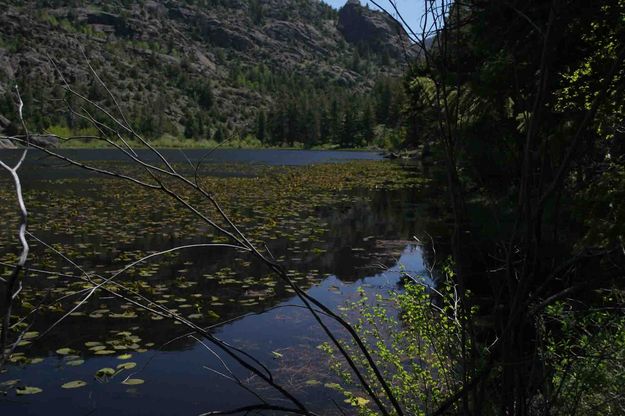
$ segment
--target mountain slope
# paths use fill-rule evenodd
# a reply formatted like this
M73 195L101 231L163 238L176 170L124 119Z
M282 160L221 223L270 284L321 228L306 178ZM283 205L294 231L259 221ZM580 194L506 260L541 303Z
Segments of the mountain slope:
M353 39L340 31L337 12L318 0L202 0L198 1L128 0L119 2L68 0L0 2L3 13L0 18L0 92L4 97L0 105L0 113L14 120L10 86L16 82L21 86L30 122L41 130L53 126L75 130L84 126L80 119L69 113L62 101L64 95L52 61L68 82L93 100L106 102L106 93L93 79L81 50L140 130L146 135L155 137L163 134L210 137L216 134L243 135L254 130L259 114L272 109L288 96L304 91L315 97L344 96L363 93L371 89L377 79L399 75L402 58L395 53L388 53L377 36L374 43ZM349 7L358 7L371 18L379 18L380 12L373 12L352 3ZM391 51L396 51L393 36L383 38Z

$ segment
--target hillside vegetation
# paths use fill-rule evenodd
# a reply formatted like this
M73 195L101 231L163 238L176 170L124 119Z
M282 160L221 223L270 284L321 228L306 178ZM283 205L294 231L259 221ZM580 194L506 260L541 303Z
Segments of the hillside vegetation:
M310 146L329 143L345 147L364 146L389 139L399 121L403 87L397 79L408 57L415 55L404 42L405 34L398 24L381 13L350 2L340 12L317 0L201 0L197 1L129 0L112 3L105 1L39 1L1 2L0 33L0 113L13 123L4 129L16 130L15 102L11 87L17 83L24 98L27 121L35 129L63 135L94 134L86 122L67 109L75 104L65 96L61 77L88 98L106 105L112 104L107 93L90 72L89 63L120 103L127 116L140 133L152 139L170 136L170 140L240 138L251 135L265 144Z

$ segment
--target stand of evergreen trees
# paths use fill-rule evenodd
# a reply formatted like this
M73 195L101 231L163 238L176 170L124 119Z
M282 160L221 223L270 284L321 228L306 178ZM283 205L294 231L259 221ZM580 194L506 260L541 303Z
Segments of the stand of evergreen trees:
M168 134L183 140L214 140L218 142L231 138L254 137L266 146L284 146L299 147L330 146L344 148L381 147L395 147L399 144L413 146L417 144L416 135L412 137L411 116L403 81L398 78L380 78L370 90L357 92L349 87L338 87L334 84L308 80L298 76L278 74L261 65L253 68L232 67L230 82L235 86L244 86L265 94L270 93L274 97L269 105L255 110L257 116L245 127L230 124L228 117L220 113L215 103L215 94L209 82L185 77L183 72L167 75L193 100L177 123L166 116L169 104L167 96L156 94L154 99L145 103L135 103L126 109L128 118L138 132L148 138L157 138ZM35 131L47 131L69 135L98 134L94 131L87 133L90 124L69 110L68 96L60 86L40 80L18 80L25 105L25 116ZM73 87L95 102L106 103L109 98L105 90L95 81ZM19 129L14 110L14 99L10 91L0 98L0 112L12 119L15 128ZM148 85L137 85L141 89L155 88Z
M255 136L264 143L271 145L285 145L294 146L298 144L308 147L323 145L333 145L343 148L353 148L386 145L391 134L407 131L406 98L401 80L384 78L379 80L371 91L364 93L350 93L339 89L331 92L305 89L287 93L282 93L268 111L261 110L258 115Z

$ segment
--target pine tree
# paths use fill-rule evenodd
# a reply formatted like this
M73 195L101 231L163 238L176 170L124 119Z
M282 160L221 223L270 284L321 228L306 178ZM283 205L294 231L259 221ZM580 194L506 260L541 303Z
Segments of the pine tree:
M342 116L340 112L338 103L336 99L333 99L331 106L329 117L330 121L329 129L330 133L329 138L331 142L336 143L340 143L340 134L342 126Z
M197 139L204 138L205 130L204 119L201 112L198 112L196 116L197 122Z
M353 147L357 134L355 113L353 105L348 105L346 108L340 132L339 142L341 147L346 148Z
M388 80L384 79L376 84L374 88L375 99L376 103L376 109L375 109L377 121L382 124L388 124L389 116L389 112L391 105L392 98L391 96L391 92Z
M332 143L331 130L331 119L328 111L325 106L321 106L319 118L319 129L320 143Z
M294 146L294 144L300 137L299 121L300 115L298 106L293 99L287 110L287 141L290 146Z
M225 135L221 126L219 126L215 132L213 136L213 140L218 143L220 143L224 141L225 137Z
M187 113L184 118L182 123L184 127L184 137L188 139L192 138L196 135L195 122L194 117L189 113Z
M211 109L214 103L214 96L211 85L208 83L202 83L196 86L197 102L201 109L206 110Z
M304 145L307 149L311 147L318 143L319 139L319 117L317 112L316 114L310 106L306 111L302 121L304 129L305 135Z
M368 145L372 143L374 139L375 133L375 121L373 116L373 112L370 105L367 103L364 107L360 123L360 137L361 139L360 144Z
M257 120L256 137L261 143L265 143L267 139L267 134L266 117L265 112L261 110L258 115Z

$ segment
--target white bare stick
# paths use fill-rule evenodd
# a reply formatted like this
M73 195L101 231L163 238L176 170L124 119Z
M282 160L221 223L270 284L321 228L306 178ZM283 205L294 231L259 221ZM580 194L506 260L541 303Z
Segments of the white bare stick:
M18 260L14 268L12 275L4 282L7 287L4 302L2 306L2 327L0 337L0 348L2 348L0 356L0 368L13 349L6 350L12 306L14 301L21 291L21 283L20 276L28 258L30 248L26 238L28 214L23 195L21 182L18 171L26 158L28 151L29 138L25 123L23 119L23 102L19 93L18 87L16 85L16 94L19 102L18 107L18 116L26 132L26 146L22 152L20 158L14 166L10 166L5 162L0 160L0 166L10 174L13 180L19 209L20 223L18 231L18 236L22 249Z

